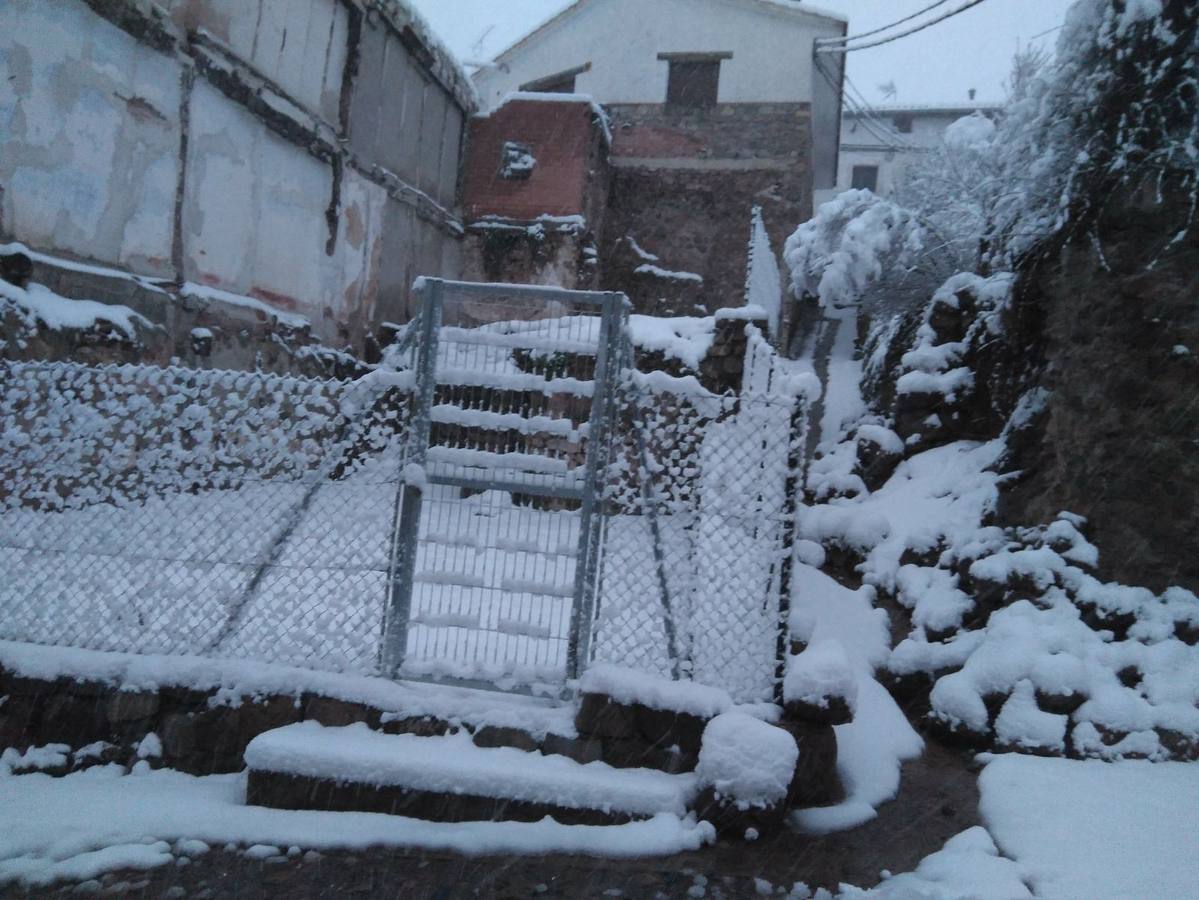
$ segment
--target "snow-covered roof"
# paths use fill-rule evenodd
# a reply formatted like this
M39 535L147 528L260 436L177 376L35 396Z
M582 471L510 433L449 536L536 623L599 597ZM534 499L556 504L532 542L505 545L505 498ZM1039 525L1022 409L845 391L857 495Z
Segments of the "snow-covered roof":
M776 11L790 12L812 17L822 18L846 24L849 20L840 14L796 0L733 0L739 2L769 8ZM552 15L513 43L495 55L494 61L503 60L559 22L595 0L574 0L574 2Z

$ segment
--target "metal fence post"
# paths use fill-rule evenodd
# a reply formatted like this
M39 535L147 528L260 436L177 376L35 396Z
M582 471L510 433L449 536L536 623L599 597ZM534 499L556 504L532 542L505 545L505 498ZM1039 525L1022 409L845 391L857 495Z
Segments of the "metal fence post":
M774 676L774 688L775 702L781 706L784 702L783 686L790 647L790 610L799 496L803 489L804 455L807 427L808 405L804 397L796 397L791 415L789 434L788 467L783 506L782 556L779 577L778 618L776 642L776 662Z
M425 279L417 289L421 296L417 370L412 421L401 473L394 515L381 669L384 677L395 677L403 662L406 647L417 555L420 520L425 485L423 471L426 461L431 428L431 410L436 389L438 340L442 317L443 287L439 279Z
M567 651L566 676L568 680L577 679L589 660L595 605L601 529L596 521L597 512L602 515L602 498L598 498L600 473L607 455L614 401L620 340L626 301L623 294L611 293L605 298L593 382L595 389L592 399L592 407L585 468L584 496L580 516L580 528L570 634Z

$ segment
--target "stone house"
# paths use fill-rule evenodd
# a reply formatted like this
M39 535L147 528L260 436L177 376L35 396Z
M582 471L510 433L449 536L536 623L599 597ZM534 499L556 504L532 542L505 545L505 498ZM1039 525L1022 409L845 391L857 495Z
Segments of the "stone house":
M845 20L807 5L777 0L580 0L516 44L474 76L489 115L473 121L463 190L467 222L481 274L625 291L641 313L691 315L739 304L744 293L748 235L753 207L760 206L775 252L795 225L811 216L814 191L835 184L841 86L825 79L813 64L814 41L845 34ZM528 171L514 172L504 167L502 155L522 153L530 160ZM562 140L581 149L571 157L559 160Z

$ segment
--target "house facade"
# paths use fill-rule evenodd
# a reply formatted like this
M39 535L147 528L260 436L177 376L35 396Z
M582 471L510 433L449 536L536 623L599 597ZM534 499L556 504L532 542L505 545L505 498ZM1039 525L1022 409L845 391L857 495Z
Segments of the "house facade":
M603 109L610 174L601 222L585 217L579 250L598 259L591 276L602 288L627 292L640 312L667 315L706 313L741 302L751 214L759 206L776 253L795 225L811 216L814 190L835 184L840 116L840 84L821 75L813 63L814 41L845 34L846 21L807 5L779 0L580 0L513 46L474 76L483 103L497 116L513 118L513 104L531 104L536 96L555 95L559 103L593 101ZM545 141L524 140L518 122L512 121L509 142L527 147L533 160L548 151ZM480 184L470 170L499 171L502 166L489 156L478 158L472 148L466 184ZM479 194L465 198L475 216L505 217ZM537 208L539 184L531 177L524 188Z
M999 103L971 103L962 104L890 106L876 107L866 112L846 111L842 122L840 156L836 185L831 192L817 194L821 201L839 192L853 188L866 188L882 196L890 195L901 182L905 171L912 161L941 144L948 127L960 118L977 112L993 118L1000 109Z

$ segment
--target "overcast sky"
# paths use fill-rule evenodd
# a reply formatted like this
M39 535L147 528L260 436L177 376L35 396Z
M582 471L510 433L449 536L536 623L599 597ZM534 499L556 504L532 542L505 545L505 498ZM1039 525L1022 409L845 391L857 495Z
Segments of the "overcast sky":
M915 35L887 45L850 54L849 76L872 103L967 103L967 89L977 88L980 100L1001 99L1003 86L1016 48L1032 42L1052 48L1065 12L1074 0L986 0L981 5ZM449 45L463 60L488 60L566 6L573 0L411 0ZM929 5L932 0L824 0L810 5L848 17L851 34L872 30ZM899 92L894 100L886 100L879 86L892 81Z

